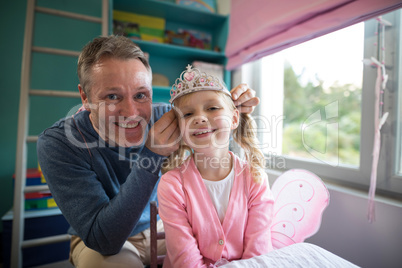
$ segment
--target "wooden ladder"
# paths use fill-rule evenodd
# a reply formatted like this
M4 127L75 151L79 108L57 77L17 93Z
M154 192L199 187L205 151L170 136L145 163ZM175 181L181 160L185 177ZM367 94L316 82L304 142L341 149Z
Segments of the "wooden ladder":
M61 242L70 240L70 236L66 234L33 239L24 241L24 231L25 193L35 192L48 190L48 185L34 186L26 186L27 152L27 143L37 141L38 136L28 136L29 106L29 100L31 95L41 96L64 97L80 97L79 92L70 92L54 90L38 90L30 89L31 73L31 64L32 52L37 52L67 56L78 57L80 52L46 47L36 47L32 45L33 41L33 33L35 12L38 12L75 19L99 23L102 25L102 35L107 36L109 32L109 0L102 0L102 18L37 6L35 0L27 0L27 8L22 58L21 81L19 110L16 159L14 191L13 216L12 231L11 258L11 267L15 268L22 267L22 249L25 248Z

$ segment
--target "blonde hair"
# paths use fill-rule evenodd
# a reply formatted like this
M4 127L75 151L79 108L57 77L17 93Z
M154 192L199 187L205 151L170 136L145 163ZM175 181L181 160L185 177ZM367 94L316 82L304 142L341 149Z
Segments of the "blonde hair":
M260 183L264 177L265 158L262 152L258 147L258 141L255 129L255 123L252 117L248 114L241 113L238 127L233 132L233 138L237 144L239 144L244 151L246 160L249 165L249 170L255 182ZM162 173L165 173L182 165L187 158L192 154L192 150L188 145L181 144L177 150L168 157L162 166ZM213 91L223 98L229 109L235 110L236 108L230 96L218 91ZM188 96L192 93L181 97L174 101L174 105L176 106Z

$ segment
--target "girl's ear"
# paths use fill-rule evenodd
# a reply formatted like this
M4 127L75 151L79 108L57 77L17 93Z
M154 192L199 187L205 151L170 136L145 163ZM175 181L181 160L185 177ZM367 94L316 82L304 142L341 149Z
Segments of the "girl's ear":
M237 128L238 127L240 118L240 114L238 110L236 108L233 112L233 117L232 121L231 130L233 130Z

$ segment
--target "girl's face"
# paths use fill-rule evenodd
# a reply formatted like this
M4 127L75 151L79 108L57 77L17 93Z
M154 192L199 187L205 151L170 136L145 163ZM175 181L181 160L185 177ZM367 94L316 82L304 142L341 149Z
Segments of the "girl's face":
M182 97L175 102L175 108L179 121L179 125L184 142L196 152L209 151L212 149L227 149L229 145L230 131L237 127L239 119L239 112L232 105L230 98L222 93L211 91L198 91Z

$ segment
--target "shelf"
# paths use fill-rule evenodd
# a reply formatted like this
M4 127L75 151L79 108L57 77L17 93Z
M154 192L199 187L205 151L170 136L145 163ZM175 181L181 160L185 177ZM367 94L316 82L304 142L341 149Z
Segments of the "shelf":
M219 64L225 66L227 61L224 51L226 43L229 26L229 16L210 12L182 5L176 4L174 0L113 0L113 10L117 10L142 15L157 17L165 20L165 30L175 32L182 30L190 30L206 34L211 37L211 48L219 47L220 52L212 50L205 50L193 47L183 46L172 44L151 42L137 39L132 39L143 51L149 54L149 61L154 74L160 74L166 77L169 82L169 87L153 87L153 102L161 102L159 101L167 102L170 98L170 87L187 65L197 61ZM224 70L224 82L230 87L230 71Z
M62 214L59 208L50 208L48 209L42 209L26 211L24 213L24 218L36 218L50 216L58 215L62 215ZM3 221L12 220L13 218L13 210L9 210L6 214L3 215L2 220Z
M219 25L224 24L228 17L228 16L195 9L193 8L175 4L174 2L161 1L155 0L115 0L113 9L153 16L159 17L178 22L188 24L193 21L198 25L210 28Z
M157 56L171 57L194 58L200 58L205 60L209 60L215 62L217 61L224 62L226 58L224 52L217 52L208 50L204 50L190 47L180 46L168 44L152 42L145 41L139 40L133 40L134 43L138 44L143 51L147 52L152 56L156 55Z

